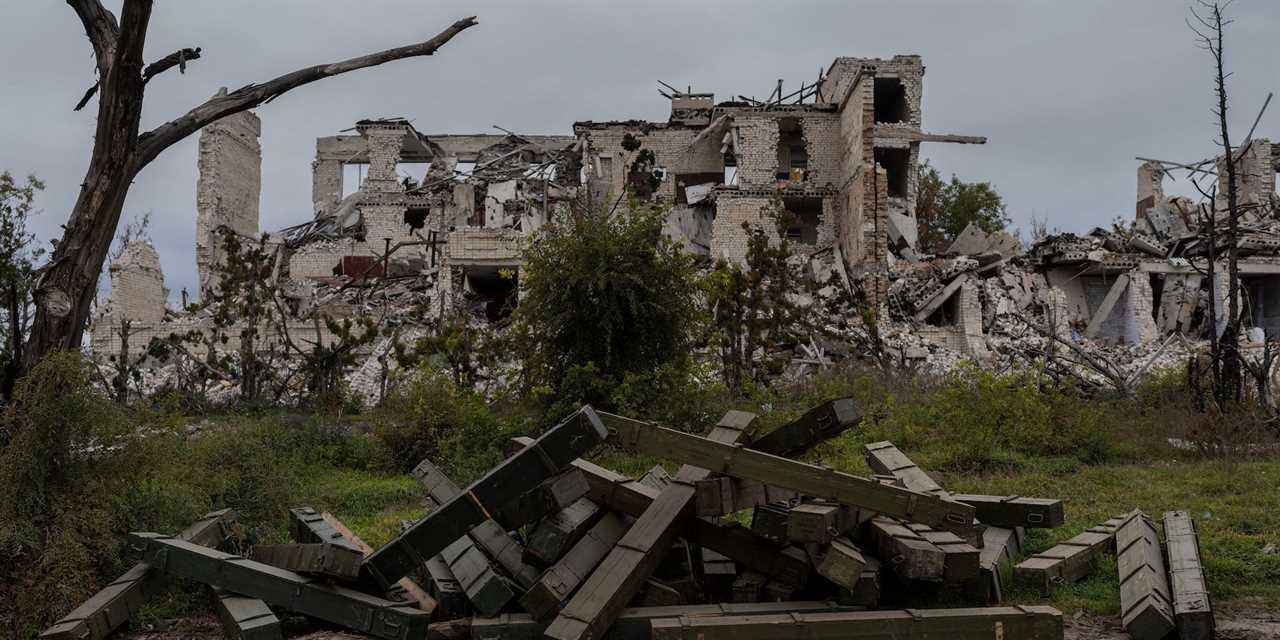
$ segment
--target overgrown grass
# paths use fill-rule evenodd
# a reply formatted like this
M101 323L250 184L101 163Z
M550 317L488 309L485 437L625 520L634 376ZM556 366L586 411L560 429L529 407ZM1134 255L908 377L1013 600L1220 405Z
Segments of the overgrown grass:
M373 547L397 535L401 520L420 517L429 510L417 483L405 472L409 462L424 454L443 466L460 485L470 482L501 457L500 449L511 434L530 433L557 420L512 403L487 406L428 372L377 412L346 419L257 411L247 414L184 416L168 407L124 411L85 387L83 372L68 360L44 369L0 425L0 476L29 491L0 503L0 541L7 552L0 562L0 624L12 638L31 636L123 571L122 541L129 530L175 532L207 510L235 507L253 538L275 542L287 540L287 508L306 505L333 513ZM1280 555L1263 555L1264 545L1280 541L1280 459L1243 460L1230 463L1172 449L1165 438L1184 435L1193 419L1176 375L1158 377L1134 399L1087 397L1028 376L998 376L970 369L941 381L848 368L837 368L788 387L748 388L744 397L731 398L715 385L685 390L643 417L699 432L730 408L756 412L762 433L828 399L851 395L866 415L863 425L818 448L808 457L850 472L866 473L862 444L889 438L954 491L1058 497L1066 500L1068 521L1060 530L1031 532L1027 551L1039 551L1110 516L1137 507L1157 517L1165 510L1189 509L1200 527L1211 588L1220 603L1280 607ZM1088 581L1055 589L1048 602L1063 609L1115 614L1118 600L1114 561L1106 558ZM206 594L198 585L185 585L153 600L140 618L145 623L207 611ZM590 456L598 463L635 478L659 463L673 473L677 464L604 446ZM1015 602L1042 602L1039 594L1016 591ZM93 451L93 455L64 455L58 451ZM187 432L195 422L204 426L195 436Z

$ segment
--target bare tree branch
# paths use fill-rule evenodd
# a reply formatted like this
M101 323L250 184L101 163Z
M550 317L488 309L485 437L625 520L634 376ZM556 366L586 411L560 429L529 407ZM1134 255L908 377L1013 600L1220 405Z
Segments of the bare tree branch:
M86 92L79 102L78 102L72 111L79 111L83 109L94 95L96 94L99 88L99 82L95 82Z
M131 68L136 67L141 72L144 48L154 0L125 0L121 15L118 43L115 63L122 66L121 71L128 72Z
M176 66L179 68L180 73L185 73L186 63L201 58L201 47L185 48L168 55L147 66L143 72L143 83L148 82L156 76Z
M144 166L165 149L208 124L228 115L247 110L270 101L288 91L324 78L405 58L431 55L460 32L478 23L474 16L456 22L431 39L420 43L392 49L331 64L318 65L298 70L261 84L252 84L225 95L216 96L179 117L139 136L138 148L134 160L138 167Z
M104 72L110 63L111 53L114 50L119 33L119 28L115 16L101 4L100 0L67 0L68 5L77 13L94 50L98 68L100 73Z

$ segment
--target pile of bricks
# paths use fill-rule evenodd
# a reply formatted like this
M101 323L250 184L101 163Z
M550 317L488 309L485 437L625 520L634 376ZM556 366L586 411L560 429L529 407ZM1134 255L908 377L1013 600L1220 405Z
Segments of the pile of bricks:
M795 460L821 442L858 425L862 418L850 399L823 403L795 421L759 435L754 414L731 410L703 437L584 408L536 439L516 438L506 460L469 486L460 489L430 460L413 470L433 508L381 548L372 550L332 515L301 507L290 512L293 544L252 546L244 557L217 550L229 540L234 513L216 512L176 536L131 533L128 550L140 564L44 633L41 638L103 639L123 623L172 576L206 584L229 638L283 638L279 614L289 613L386 640L435 639L800 639L845 638L1038 640L1063 638L1063 615L1052 607L1004 605L1012 580L1048 589L1086 577L1100 553L1117 552L1124 624L1136 640L1157 640L1177 628L1185 639L1213 637L1213 620L1192 520L1183 512L1166 513L1167 555L1152 522L1138 510L1115 518L1020 562L1025 528L1063 525L1061 500L950 493L888 441L864 446L873 476L862 477ZM637 480L581 459L604 441L636 452L683 464L672 477L658 466Z

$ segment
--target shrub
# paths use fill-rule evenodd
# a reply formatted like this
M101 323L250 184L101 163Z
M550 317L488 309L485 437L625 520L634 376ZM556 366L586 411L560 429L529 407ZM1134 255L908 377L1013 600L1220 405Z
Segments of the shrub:
M697 273L692 258L663 234L667 210L633 203L616 212L583 202L543 226L525 248L521 299L515 313L516 341L522 361L522 389L550 403L546 416L552 421L586 403L611 408L611 392L630 376L677 376L687 373L699 327Z
M463 484L499 462L508 431L481 398L468 389L460 388L448 373L423 366L405 382L390 392L376 414L375 434L385 445L397 469L408 472L424 457L437 464L458 484Z
M88 596L108 576L114 577L122 569L118 551L123 531L144 528L167 530L198 515L205 505L200 501L190 502L147 474L170 455L175 440L162 432L143 435L127 413L90 385L85 363L75 354L52 354L39 364L15 389L14 400L0 420L7 444L0 456L0 540L0 625L6 637L28 637Z

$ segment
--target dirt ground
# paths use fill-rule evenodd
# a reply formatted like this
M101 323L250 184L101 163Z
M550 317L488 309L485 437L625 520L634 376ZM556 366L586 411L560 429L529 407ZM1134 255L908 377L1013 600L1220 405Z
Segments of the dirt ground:
M1220 612L1216 615L1218 640L1273 640L1280 639L1280 612L1255 610L1242 611ZM1129 640L1129 635L1123 631L1118 618L1093 616L1078 611L1075 615L1066 615L1064 640Z
M1220 612L1217 617L1218 640L1280 640L1280 611L1241 610L1237 611ZM210 617L186 619L175 621L170 629L162 631L140 631L125 635L124 640L220 640L224 637L220 626L216 619ZM1089 615L1079 612L1065 616L1065 629L1064 640L1130 640L1116 618ZM316 631L292 637L296 640L362 640L364 636L344 632L328 631Z

